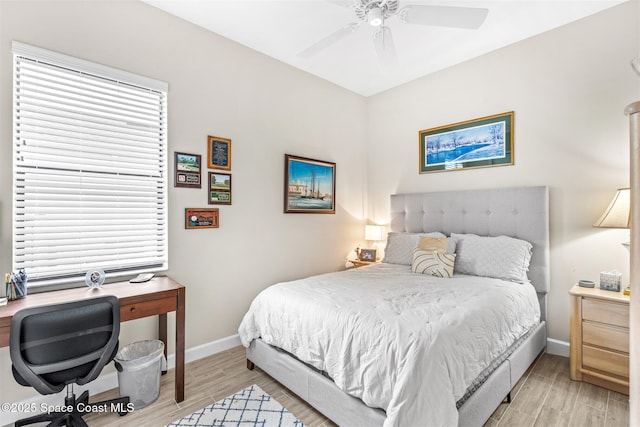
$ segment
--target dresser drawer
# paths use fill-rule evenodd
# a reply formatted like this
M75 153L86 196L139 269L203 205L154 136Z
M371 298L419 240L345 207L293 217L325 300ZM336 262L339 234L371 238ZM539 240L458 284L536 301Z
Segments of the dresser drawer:
M582 298L582 318L585 320L590 320L603 323L629 328L629 315L628 304L600 300L588 298Z
M583 323L582 329L583 343L595 346L602 347L622 352L629 353L629 329L598 323L594 323L587 321Z
M629 356L614 352L596 348L586 345L582 345L582 364L584 368L589 368L627 378L629 377Z

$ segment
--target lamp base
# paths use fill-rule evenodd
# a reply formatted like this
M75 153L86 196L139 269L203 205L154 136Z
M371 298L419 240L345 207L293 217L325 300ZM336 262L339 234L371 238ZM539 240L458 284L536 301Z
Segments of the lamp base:
M628 285L623 292L624 295L626 296L630 296L630 285ZM630 253L630 242L626 242L621 244L624 246ZM638 58L640 58L639 56Z

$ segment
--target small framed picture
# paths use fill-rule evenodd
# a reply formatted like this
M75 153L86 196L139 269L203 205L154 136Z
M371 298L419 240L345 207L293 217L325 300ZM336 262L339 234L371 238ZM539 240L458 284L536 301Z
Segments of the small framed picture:
M231 174L214 172L209 172L208 177L209 175L208 202L210 204L222 204L231 205L232 201L231 182Z
M177 152L175 152L174 165L174 187L193 188L201 188L201 156L196 154L192 154Z
M213 136L208 136L208 168L213 169L231 170L231 139L229 139Z
M215 208L185 208L185 229L215 228L219 228L219 209Z
M375 249L362 249L361 248L359 257L361 261L375 262L376 260L376 254L377 250Z

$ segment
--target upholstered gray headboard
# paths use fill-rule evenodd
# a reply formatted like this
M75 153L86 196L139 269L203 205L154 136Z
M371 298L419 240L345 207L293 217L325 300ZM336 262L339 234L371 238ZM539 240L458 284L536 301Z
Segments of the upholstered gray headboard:
M391 195L391 231L400 232L419 232L439 231L447 235L453 232L491 236L505 235L529 241L533 246L533 253L528 274L530 280L540 295L543 320L546 316L546 294L550 287L548 186L495 189L434 192Z

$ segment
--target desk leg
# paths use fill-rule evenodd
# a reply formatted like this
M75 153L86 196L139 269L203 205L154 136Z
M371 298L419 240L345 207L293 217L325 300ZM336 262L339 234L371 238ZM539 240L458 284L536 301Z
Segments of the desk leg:
M182 402L184 399L184 375L185 353L185 288L181 287L178 291L177 299L176 322L176 359L175 384L176 402Z
M165 360L167 360L168 343L167 338L167 313L162 313L164 314L159 314L159 338L164 344L164 352ZM168 372L166 370L162 370L162 376Z

